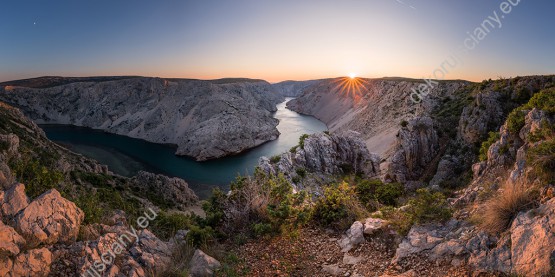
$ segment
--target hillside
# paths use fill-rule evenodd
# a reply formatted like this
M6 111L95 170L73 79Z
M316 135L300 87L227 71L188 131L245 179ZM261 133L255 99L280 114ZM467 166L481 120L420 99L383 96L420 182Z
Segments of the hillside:
M107 77L73 78L48 77L3 83L0 89L0 100L22 109L26 115L38 123L59 124L67 124L94 128L117 134L143 139L151 142L177 145L176 154L192 157L200 161L236 154L278 137L279 133L276 128L278 121L271 116L276 104L284 99L280 96L274 93L270 84L264 81L239 79L225 79L209 81L136 77Z

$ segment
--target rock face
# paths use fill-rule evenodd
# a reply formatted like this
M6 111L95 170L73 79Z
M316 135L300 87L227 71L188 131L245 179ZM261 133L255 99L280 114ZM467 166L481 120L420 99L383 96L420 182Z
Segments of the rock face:
M139 190L149 193L159 194L165 202L178 208L183 209L198 202L198 198L185 181L179 178L172 178L162 175L140 171L137 175L132 178L130 184Z
M303 147L297 147L294 153L289 152L282 154L276 163L265 157L261 158L259 162L259 166L263 171L273 174L283 173L290 179L299 175L299 169L304 170L309 174L314 174L320 176L341 174L350 172L357 173L367 177L376 176L379 172L379 157L369 152L358 133L354 132L347 132L339 136L334 134L330 135L323 133L311 135L305 139Z
M408 124L399 131L397 138L397 145L394 150L386 178L398 182L405 183L410 180L420 177L433 158L438 154L439 146L439 141L438 136L433 127L433 122L431 118L425 117L408 120Z
M0 83L0 100L22 108L25 113L38 123L67 124L94 128L117 134L143 139L157 143L174 144L178 146L176 154L193 157L199 160L207 160L241 152L278 137L279 133L276 128L278 121L272 117L271 112L276 110L275 105L283 100L267 82L255 80L223 80L211 81L145 78L131 78L127 79L98 82L78 82L43 88L32 88L20 86L10 86L6 88Z
M418 80L395 78L371 79L358 78L354 81L344 78L323 80L305 89L300 97L291 101L286 105L293 110L305 114L312 115L326 123L332 133L339 133L351 130L359 132L371 152L376 153L384 159L388 159L395 144L401 121L411 119L415 117L427 116L439 104L441 99L452 96L457 90L465 86L468 82L441 82L432 90L427 98L419 105L415 105L409 97L414 87L422 83Z
M215 270L221 267L221 263L212 257L208 256L203 252L201 250L197 249L194 254L192 259L190 263L190 273L191 277L210 277L214 275Z
M513 268L513 272L529 276L545 276L549 273L555 272L555 236L555 199L553 199L534 211L519 214L512 224L510 237L511 245L510 249L511 253Z
M73 203L65 199L54 188L37 198L15 217L15 229L26 239L28 247L35 247L41 244L68 243L75 241L79 232L80 225L84 218L84 213Z

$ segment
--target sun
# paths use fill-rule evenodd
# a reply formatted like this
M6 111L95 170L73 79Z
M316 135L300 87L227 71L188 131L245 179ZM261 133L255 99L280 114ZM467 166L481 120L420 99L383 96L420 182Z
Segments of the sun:
M357 77L356 73L350 73L349 76L350 79L355 79Z

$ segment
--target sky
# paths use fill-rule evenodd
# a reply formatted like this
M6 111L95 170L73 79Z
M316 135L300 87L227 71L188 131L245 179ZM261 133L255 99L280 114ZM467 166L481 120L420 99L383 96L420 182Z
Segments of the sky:
M555 73L554 0L511 0L509 13L500 10L501 1L487 0L426 0L200 0L196 1L176 0L91 0L1 0L0 31L0 81L43 76L93 76L126 75L210 79L229 77L259 78L274 82L286 80L305 80L353 75L371 78L390 76L428 78L455 52L460 62L450 68L444 78L478 81L492 78ZM463 44L489 16L500 21L488 26L487 36L481 38L471 51Z

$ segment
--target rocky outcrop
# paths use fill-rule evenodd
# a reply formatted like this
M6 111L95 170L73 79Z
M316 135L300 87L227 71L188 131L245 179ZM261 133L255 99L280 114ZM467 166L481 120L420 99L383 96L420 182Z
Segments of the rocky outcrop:
M262 157L259 162L259 166L265 173L276 174L282 173L292 181L296 175L300 179L306 178L300 172L305 172L321 179L327 176L351 173L357 173L369 178L375 176L379 173L379 156L370 153L357 132L347 132L341 135L321 133L308 136L304 141L302 146L297 147L294 153L290 151L281 155L277 160Z
M442 99L452 97L461 88L465 87L469 82L440 82L420 104L415 104L410 98L411 90L421 84L421 80L394 78L371 79L357 78L353 80L346 78L337 78L322 81L305 89L303 94L298 98L287 103L288 108L304 114L312 115L324 122L332 133L339 133L351 130L359 132L371 152L376 153L385 159L390 157L395 146L397 133L401 127L399 123L416 117L429 116L435 107L439 105Z
M6 219L12 218L20 211L26 208L29 204L29 200L25 193L25 185L20 183L15 183L12 187L5 191L0 191L0 203L1 213Z
M425 117L408 120L407 125L400 130L397 136L397 145L393 153L386 177L392 181L404 183L410 180L414 180L421 176L431 161L438 154L439 148L439 141L438 136L433 127L433 122L431 118Z
M512 266L512 271L519 274L529 276L544 276L555 273L555 199L553 199L535 210L519 214L513 222L510 232L510 254Z
M37 198L15 217L15 229L26 239L28 247L35 247L41 244L70 243L75 241L79 232L79 228L84 218L84 213L73 203L63 198L58 191L52 189Z
M156 143L173 144L178 146L176 154L193 157L199 160L206 160L238 153L278 137L279 133L276 128L278 121L272 117L271 112L276 110L275 105L283 100L267 82L254 80L225 80L209 81L153 78L129 78L129 79L94 82L78 82L43 88L31 88L20 86L5 87L0 83L0 100L22 108L28 116L38 123L67 124L94 128L117 134L143 139Z
M214 271L221 267L221 263L212 257L208 256L201 250L197 249L194 254L192 259L190 262L190 273L191 277L209 277L214 276Z
M141 171L130 180L130 185L144 193L151 193L160 195L164 202L176 208L183 209L197 203L199 199L193 191L189 187L186 181L179 178L171 178L164 175L155 174Z

